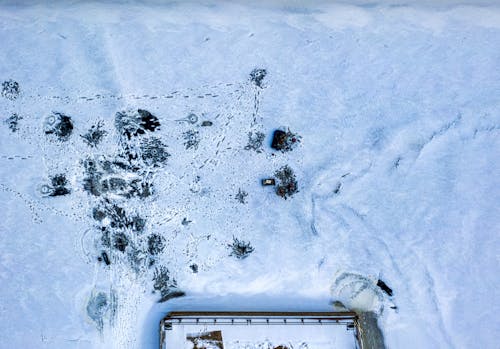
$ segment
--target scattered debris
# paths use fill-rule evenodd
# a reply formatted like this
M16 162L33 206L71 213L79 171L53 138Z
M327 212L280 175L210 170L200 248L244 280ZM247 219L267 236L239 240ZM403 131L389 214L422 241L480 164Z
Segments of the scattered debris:
M301 137L293 133L288 129L287 131L279 130L279 129L274 131L271 148L284 152L290 151L294 149L296 145L300 142Z
M270 178L268 179L262 179L261 184L262 182L262 186L274 186L275 184L275 180L274 178Z
M142 159L146 165L151 166L157 167L166 163L170 155L166 150L166 146L159 138L153 137L142 140L140 147Z
M193 273L198 273L198 265L196 264L192 264L191 266L190 264L190 269L191 269Z
M277 195L286 199L294 194L298 192L298 187L295 175L292 169L288 165L284 165L280 170L276 171L275 176L280 180L280 184L276 187L276 193Z
M231 250L230 256L234 256L238 259L244 259L254 251L254 249L251 245L250 242L246 242L238 239L235 237L233 237L233 241L230 245L229 243L228 246Z
M6 98L10 100L14 100L18 98L20 91L19 83L11 79L10 80L4 81L2 84L2 88L1 95Z
M265 134L261 132L249 132L248 135L248 143L245 147L244 149L247 150L253 150L257 152L258 153L262 152L262 150L263 142L265 138Z
M190 130L188 131L183 133L183 137L185 141L184 144L187 150L191 148L197 149L200 141L199 132L195 130Z
M12 132L17 132L19 129L18 122L24 118L18 115L19 114L14 113L8 118L4 121Z
M213 122L211 121L206 121L208 120L204 121L203 121L201 125L201 126L205 127L212 126L213 124Z
M248 193L240 188L239 190L238 188L238 192L235 196L235 199L239 202L243 204L245 204L247 203L246 198L248 195Z
M383 290L388 296L392 297L393 293L393 290L389 287L388 286L385 282L379 279L377 282L377 286Z
M263 87L262 84L263 80L267 74L267 73L266 69L254 69L250 74L250 79L256 86L261 88Z
M53 112L50 116L46 118L45 122L44 127L45 134L50 135L55 135L59 141L67 141L71 135L73 131L73 125L71 117L58 112Z
M91 147L96 147L107 134L108 132L102 129L103 125L103 121L101 120L96 124L91 126L91 127L87 132L86 134L82 135L80 135L84 140L87 145Z
M185 294L183 291L179 290L177 284L176 280L170 277L169 271L165 266L161 266L155 269L153 279L154 283L153 286L154 292L156 291L160 292L161 297L159 302L164 302L170 299L184 296Z

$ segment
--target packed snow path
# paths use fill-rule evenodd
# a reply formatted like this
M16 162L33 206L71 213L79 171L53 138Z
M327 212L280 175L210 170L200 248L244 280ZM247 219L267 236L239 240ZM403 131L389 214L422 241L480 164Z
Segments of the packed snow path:
M389 3L267 5L252 6L214 2L160 5L140 2L123 5L88 4L12 5L5 1L0 7L0 206L0 348L154 348L157 344L157 321L173 302L186 305L214 297L237 306L240 299L274 299L278 304L260 304L262 308L311 306L331 310L330 302L349 302L355 295L348 290L370 288L381 278L395 293L391 296L376 288L375 307L389 348L495 348L500 320L498 265L499 233L500 25L500 7L489 1L473 5ZM284 200L273 187L262 187L260 181L286 168L293 170L298 190ZM273 130L291 130L300 140L291 152L270 149Z

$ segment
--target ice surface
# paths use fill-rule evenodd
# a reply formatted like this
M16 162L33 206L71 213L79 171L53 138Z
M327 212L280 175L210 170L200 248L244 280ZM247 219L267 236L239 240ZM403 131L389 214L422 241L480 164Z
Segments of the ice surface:
M331 308L329 301L352 300L383 279L394 292L392 299L373 288L388 348L494 348L498 345L500 214L499 145L500 114L500 7L492 1L463 6L448 1L437 4L358 2L354 5L326 3L276 2L270 4L130 2L126 5L81 2L21 5L5 2L0 6L0 83L4 82L0 99L0 348L156 348L159 317L173 307L213 306L276 308ZM295 172L299 192L284 200L259 182L287 165ZM274 152L270 147L273 130L289 128L303 137L292 152ZM254 251L242 260L230 255L233 238L250 243ZM73 126L45 134L54 117L68 116ZM136 134L129 137L116 127L117 115L126 115ZM169 270L162 291L153 293L155 270ZM59 175L66 177L65 195L47 196ZM186 292L186 297L157 304L164 292ZM342 274L360 276L339 290L334 287ZM103 251L109 254L110 266L97 259ZM150 246L152 240L162 241L161 252ZM235 198L241 191L248 194L240 201ZM146 125L154 120L156 116L161 126Z

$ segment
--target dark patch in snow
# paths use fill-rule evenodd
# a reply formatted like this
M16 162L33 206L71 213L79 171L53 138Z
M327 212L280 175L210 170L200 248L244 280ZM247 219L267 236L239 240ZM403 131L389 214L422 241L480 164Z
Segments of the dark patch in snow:
M254 249L249 242L237 239L236 237L233 237L233 241L230 245L229 243L228 246L231 250L230 256L234 256L238 259L244 259L254 251Z
M262 84L263 80L267 74L267 73L266 69L254 69L250 74L250 79L256 86L261 88L263 87Z
M59 141L67 141L71 135L73 131L73 123L71 117L58 112L54 112L46 118L44 126L44 130L46 135L52 135L56 136Z
M206 127L214 125L213 124L213 122L211 121L206 120L202 122L201 125L202 127Z
M18 98L20 91L19 83L11 79L7 80L2 83L2 88L1 95L6 98L10 100L14 100Z
M186 294L178 288L176 280L170 277L170 273L168 269L163 266L158 267L160 268L156 268L153 277L154 284L153 285L154 292L156 291L160 292L161 297L159 302L164 302L172 298L181 297Z
M23 119L24 118L18 115L19 114L14 113L8 118L4 121L12 132L16 132L19 130L19 126L18 124L21 119Z
M199 269L197 264L194 264L190 265L190 268L193 273L198 273L198 269Z
M263 142L265 138L265 134L261 132L249 132L248 135L248 143L245 147L244 149L247 150L253 150L259 153L263 151L262 150Z
M87 145L91 147L97 147L97 146L101 141L107 133L108 132L102 129L103 125L103 121L100 121L96 124L91 126L91 127L87 132L86 134L82 135L80 135L84 140Z
M189 220L185 217L184 217L181 223L182 225L186 226L192 222L193 221Z
M288 165L284 165L280 170L276 171L275 176L277 178L281 181L280 182L276 189L276 193L277 195L286 199L294 194L298 192L298 186L295 175L292 169Z

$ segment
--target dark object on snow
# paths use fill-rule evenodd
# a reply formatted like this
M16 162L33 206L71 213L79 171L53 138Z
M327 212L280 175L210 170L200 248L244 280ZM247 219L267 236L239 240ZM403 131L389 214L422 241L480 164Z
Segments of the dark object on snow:
M286 199L294 194L298 191L298 186L295 175L292 169L287 165L286 165L276 172L275 175L280 181L280 183L275 190L277 195Z
M250 74L250 80L258 87L262 88L262 82L263 80L267 74L267 73L266 69L254 69Z
M293 133L289 130L285 132L286 131L280 130L275 130L273 136L271 148L284 152L293 150L297 143L299 143L301 137Z
M392 289L383 281L379 279L377 282L377 286L382 289L385 293L391 297L392 297L393 293Z
M80 135L84 140L87 145L91 147L96 147L101 141L107 133L108 132L102 129L103 125L103 121L100 121L96 124L91 126L91 127L87 132L86 134L82 135Z
M268 179L262 179L261 184L262 182L262 186L274 186L275 184L275 180L274 178L270 178Z
M193 273L198 273L198 265L196 264L192 264L191 266L190 264L190 269L191 269Z
M18 131L19 127L18 125L19 121L19 120L23 119L22 117L18 116L19 115L15 113L5 120L5 122L8 126L11 131L14 132Z
M184 296L186 293L178 289L177 283L175 279L171 278L169 271L165 266L161 266L155 270L153 278L154 283L153 286L154 291L159 291L161 295L159 302L164 302L170 299Z
M71 135L73 131L73 125L72 121L70 117L61 113L53 112L45 121L44 129L46 134L52 134L56 136L60 141L67 141Z
M213 124L213 122L209 121L203 121L201 125L201 126L205 127L214 125Z
M254 251L254 249L251 245L250 242L246 242L233 237L233 242L232 244L228 244L228 247L232 250L230 254L230 256L234 256L238 259L243 259L245 258Z
M19 96L20 92L19 83L11 79L10 80L4 81L2 84L2 88L1 95L6 98L10 100L14 100Z
M111 263L109 258L106 252L102 252L101 256L103 261L104 261L106 265L110 265Z
M184 217L181 223L182 225L187 226L188 224L192 222L193 221L189 220L185 217Z

